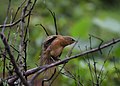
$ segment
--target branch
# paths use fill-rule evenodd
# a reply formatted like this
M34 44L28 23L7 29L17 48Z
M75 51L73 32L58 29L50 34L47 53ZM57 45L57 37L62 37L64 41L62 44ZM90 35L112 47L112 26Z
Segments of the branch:
M21 18L14 22L10 24L0 25L0 28L7 27L11 27L17 24L21 21L23 20L21 19L28 17L26 16L30 16L28 15L32 12L30 11L24 16L22 17L24 18ZM32 10L34 7L37 0L34 0L34 2L30 10Z
M57 66L61 64L65 63L73 59L86 55L90 53L96 52L100 50L101 49L103 49L115 44L120 42L120 38L116 39L114 41L114 39L111 41L102 45L99 47L91 49L76 55L71 56L60 61L58 61L54 63L47 65L41 66L27 70L24 74L26 76L28 76L35 73L39 71L39 74L48 69L52 67ZM11 79L15 77L14 75L12 78L9 79Z
M27 76L32 74L38 71L40 72L38 73L41 73L46 70L55 66L57 66L64 63L68 62L70 60L83 56L88 54L91 53L98 51L101 49L107 48L108 47L119 42L120 42L120 38L119 38L115 40L114 39L111 41L102 45L99 47L91 49L79 54L68 57L60 61L58 61L49 65L44 65L44 67L42 66L36 67L38 68L31 69L26 72L25 73L25 77L27 74Z
M4 24L5 25L7 21L10 8L11 4L11 0L9 0L7 11L7 13L6 18L5 18L2 30L3 33L5 29L5 28Z
M53 12L48 8L47 8L51 14L54 20L55 27L56 33L56 35L58 35L58 31L56 30L58 30L56 20L55 12Z
M40 25L43 29L45 32L48 37L49 35L49 34L46 29L42 24L37 24L34 26Z
M25 86L29 86L27 82L20 71L18 67L14 57L12 53L11 52L10 47L4 34L2 33L0 33L1 39L3 43L8 54L10 58L10 60L13 65L13 66L15 69L16 74L18 75Z
M16 11L12 21L13 23L20 9L24 4L26 1L27 0L24 0L17 9L17 11Z

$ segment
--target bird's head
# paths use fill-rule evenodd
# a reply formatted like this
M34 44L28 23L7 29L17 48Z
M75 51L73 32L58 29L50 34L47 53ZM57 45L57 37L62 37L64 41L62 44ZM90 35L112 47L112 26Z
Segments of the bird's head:
M63 36L63 37L65 41L63 44L65 45L63 46L66 46L74 43L75 41L76 40L72 37L68 36Z

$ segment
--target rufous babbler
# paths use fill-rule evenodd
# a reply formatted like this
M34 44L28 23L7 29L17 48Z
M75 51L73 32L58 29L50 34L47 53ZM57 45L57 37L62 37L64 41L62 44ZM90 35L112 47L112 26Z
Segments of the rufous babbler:
M43 51L41 55L41 64L43 64L41 65L50 64L55 61L58 60L61 55L62 52L65 46L66 47L68 45L69 45L75 42L75 39L69 36L55 35L50 35L52 36L48 36L44 42L43 45Z

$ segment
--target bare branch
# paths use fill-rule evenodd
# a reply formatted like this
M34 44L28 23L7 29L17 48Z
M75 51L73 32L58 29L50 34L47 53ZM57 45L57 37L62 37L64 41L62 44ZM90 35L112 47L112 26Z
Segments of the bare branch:
M88 54L91 53L99 51L99 49L102 49L106 48L110 46L120 42L120 38L119 38L115 40L113 40L107 43L100 46L100 48L99 47L91 49L76 55L71 56L68 58L66 58L60 61L58 61L49 65L45 65L44 67L42 66L32 69L31 71L29 70L24 74L26 75L30 75L38 71L40 72L38 73L40 73L48 69L61 64L68 62L70 60L83 56Z
M91 37L93 37L101 41L99 45L99 49L101 45L102 45L103 41L101 38L94 36L90 34L89 33L90 39L89 37L90 41L90 47L92 50L91 43ZM99 50L102 55L102 52L100 48Z
M8 17L10 7L11 3L11 0L9 0L9 2L7 10L7 14L2 28L2 34L4 32L5 28L4 24L5 25L6 24Z
M88 54L91 53L99 51L99 47L95 48L88 50L76 55L71 56L68 58L66 58L60 61L58 61L54 63L47 65L41 66L27 70L24 74L26 76L28 76L35 73L39 71L39 73L41 73L46 70L55 66L66 63L67 62L70 60L83 56ZM100 46L100 49L103 49L115 44L120 42L120 38L113 40ZM11 77L14 79L15 76Z
M0 28L7 27L11 27L17 24L21 21L22 21L22 18L19 19L14 22L10 24L0 25ZM34 10L33 9L37 0L34 0L34 2L31 8L30 9L30 10ZM25 18L29 15L31 11L28 12L28 13L23 16L23 18Z
M8 43L6 38L3 33L0 33L1 39L3 43L8 54L11 62L13 65L15 69L16 74L20 77L21 81L23 81L23 84L27 86L29 86L27 82L21 73L17 65L14 57L12 53L11 52L10 47Z
M49 36L49 34L46 29L42 24L37 24L34 26L40 25L44 30L47 36Z
M54 71L54 72L50 78L48 79L43 79L42 82L42 86L44 86L44 82L47 82L51 80L55 74L56 72L56 67ZM32 81L34 81L33 79ZM49 86L51 86L50 84Z
M58 31L56 30L58 30L56 20L55 12L53 12L48 8L47 8L50 12L54 20L55 27L56 33L56 35L58 35Z
M53 79L50 84L50 86L52 85L52 84L56 79L64 68L66 64L67 63L63 64L63 65L57 74Z
M17 9L17 10L13 19L12 22L12 24L15 19L19 11L22 6L26 1L27 0L24 0Z

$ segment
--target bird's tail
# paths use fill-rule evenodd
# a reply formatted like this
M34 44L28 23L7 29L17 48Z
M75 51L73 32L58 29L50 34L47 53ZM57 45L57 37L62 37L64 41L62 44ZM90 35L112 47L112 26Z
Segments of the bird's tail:
M49 53L50 53L48 49L47 51L44 51L41 56L40 61L40 66L47 65L51 64L52 63L56 61L51 57ZM44 71L42 75L44 78L44 79L48 79L52 77L54 74L56 70L56 67L51 67L53 68L50 68Z

